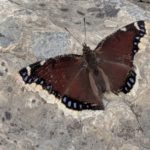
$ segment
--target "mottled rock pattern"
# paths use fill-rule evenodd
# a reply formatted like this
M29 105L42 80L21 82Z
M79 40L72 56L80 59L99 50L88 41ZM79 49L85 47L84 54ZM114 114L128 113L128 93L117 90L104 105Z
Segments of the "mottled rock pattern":
M141 76L139 80L139 86L135 95L130 94L126 95L120 94L119 96L113 95L103 98L110 101L109 102L105 111L81 112L74 115L66 113L66 111L59 109L57 103L48 103L47 98L43 98L39 93L31 91L22 85L17 75L17 71L23 67L32 63L38 60L62 54L75 53L82 54L82 48L81 44L84 40L84 34L83 17L86 16L87 43L91 48L95 48L99 41L120 27L136 20L145 19L150 19L150 12L146 9L137 6L136 3L130 3L129 1L113 0L96 0L92 1L78 0L45 0L47 1L39 0L1 0L0 3L0 150L78 150L80 149L85 150L124 150L128 149L137 150L150 150L150 121L149 117L150 111L150 86L150 45L145 52L139 53L136 57L136 62ZM63 27L69 28L68 29L78 41L75 40ZM150 4L142 4L146 6Z

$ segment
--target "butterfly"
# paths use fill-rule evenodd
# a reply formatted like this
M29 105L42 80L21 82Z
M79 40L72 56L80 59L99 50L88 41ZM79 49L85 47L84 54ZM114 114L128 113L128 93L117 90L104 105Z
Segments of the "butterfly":
M59 98L62 103L68 108L79 111L87 109L98 110L104 110L104 105L102 100L105 92L112 92L116 94L120 92L127 93L132 89L136 81L136 73L134 67L133 60L135 55L139 50L143 50L145 47L145 42L148 36L148 29L150 30L148 21L144 21L140 21L134 22L118 30L101 41L94 50L91 50L89 46L85 42L83 45L83 55L77 55L73 54L58 56L54 58L50 58L46 60L37 62L26 67L21 69L19 73L23 80L26 84L30 84L35 83L39 85L50 94L52 94Z

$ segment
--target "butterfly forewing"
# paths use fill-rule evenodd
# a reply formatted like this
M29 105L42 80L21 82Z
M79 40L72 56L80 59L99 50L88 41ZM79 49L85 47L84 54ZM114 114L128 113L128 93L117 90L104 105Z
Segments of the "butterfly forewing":
M33 71L32 75L40 78L45 80L45 82L51 85L52 85L53 91L57 91L61 96L67 88L69 84L72 80L75 75L81 67L82 63L82 60L80 56L74 55L74 58L73 55L63 56L52 59L47 60L43 65L34 71ZM30 67L32 68L32 66ZM32 70L34 69L30 69Z
M125 64L131 67L133 66L133 62L132 61L135 54L139 49L138 45L140 41L140 40L144 35L145 34L144 21L139 21L134 23L133 23L126 26L120 29L114 33L109 36L101 42L98 45L95 50L97 56L105 60L121 63Z

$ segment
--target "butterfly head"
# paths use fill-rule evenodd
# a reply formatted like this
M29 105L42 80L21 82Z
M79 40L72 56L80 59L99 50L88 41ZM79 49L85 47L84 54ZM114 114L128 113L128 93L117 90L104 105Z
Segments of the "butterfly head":
M84 54L89 52L90 51L91 51L90 47L86 45L86 43L81 44L83 45L83 52Z

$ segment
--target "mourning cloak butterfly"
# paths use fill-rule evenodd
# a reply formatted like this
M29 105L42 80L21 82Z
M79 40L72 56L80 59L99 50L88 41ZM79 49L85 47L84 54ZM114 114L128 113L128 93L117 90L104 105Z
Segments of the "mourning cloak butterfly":
M119 92L129 93L135 83L136 79L136 74L134 70L133 59L135 54L140 50L145 49L146 42L150 31L150 24L145 21L137 21L126 26L120 29L114 33L109 36L101 42L100 42L93 52L84 42L83 47L83 56L73 54L55 57L47 60L34 63L25 68L21 69L19 72L22 78L26 84L31 84L35 83L39 85L50 94L52 94L59 98L64 105L70 109L79 110L89 109L98 110L98 109L103 110L104 106L102 101L102 97L105 92L110 91L116 94Z

